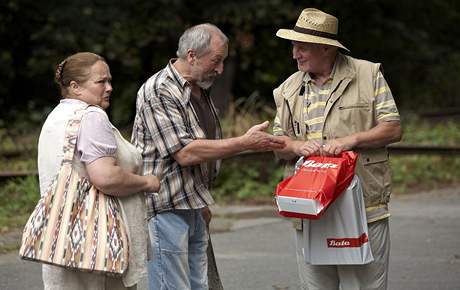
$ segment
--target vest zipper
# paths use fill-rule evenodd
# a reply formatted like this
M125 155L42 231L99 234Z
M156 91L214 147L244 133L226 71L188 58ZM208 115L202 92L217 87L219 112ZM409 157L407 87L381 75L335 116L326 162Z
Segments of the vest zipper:
M285 98L284 100L285 102L288 110L289 116L289 121L291 125L291 127L295 135L295 130L293 120L292 112L288 102Z

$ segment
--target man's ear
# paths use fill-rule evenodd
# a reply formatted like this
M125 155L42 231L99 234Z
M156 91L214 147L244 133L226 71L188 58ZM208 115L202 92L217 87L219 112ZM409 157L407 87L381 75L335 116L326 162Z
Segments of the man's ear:
M337 51L337 47L332 46L328 45L323 45L323 50L326 55L335 55Z
M188 48L186 57L189 64L193 65L195 61L196 57L196 56L195 52L191 49L189 49Z

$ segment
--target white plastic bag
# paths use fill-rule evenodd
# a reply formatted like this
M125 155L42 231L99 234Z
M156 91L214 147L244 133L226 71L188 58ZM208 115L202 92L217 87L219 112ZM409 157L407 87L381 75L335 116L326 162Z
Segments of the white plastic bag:
M368 238L368 229L362 189L359 179L355 176L351 184L335 201L319 220L315 220L307 219L303 219L303 252L306 263L314 265L351 265L366 264L372 262L373 258Z

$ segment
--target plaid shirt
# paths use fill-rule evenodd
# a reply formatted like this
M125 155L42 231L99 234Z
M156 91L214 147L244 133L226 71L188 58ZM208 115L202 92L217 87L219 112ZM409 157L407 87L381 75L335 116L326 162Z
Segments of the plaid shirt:
M149 217L161 212L176 209L197 209L215 203L206 184L207 174L217 174L207 172L206 163L200 165L182 166L174 160L173 155L195 139L204 139L205 135L199 124L198 118L190 101L191 87L190 83L179 74L173 65L174 58L165 68L155 74L142 85L137 94L136 111L131 141L137 147L141 150L143 158L143 175L152 174L160 178L161 187L159 192L146 193ZM216 124L216 137L221 139L221 131L216 112L211 100L209 99Z

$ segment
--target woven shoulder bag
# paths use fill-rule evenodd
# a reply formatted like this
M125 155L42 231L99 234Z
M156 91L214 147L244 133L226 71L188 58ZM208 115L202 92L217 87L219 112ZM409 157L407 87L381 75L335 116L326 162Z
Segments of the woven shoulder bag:
M78 133L82 117L86 108L76 110L74 117L67 123L64 145L64 156L58 173L37 205L26 224L23 233L21 246L19 252L21 258L77 270L117 275L122 275L128 265L128 237L117 198L103 193L96 189L87 178L79 173L72 165Z

